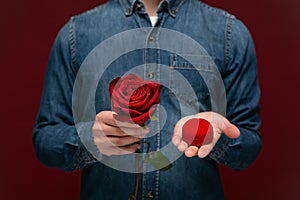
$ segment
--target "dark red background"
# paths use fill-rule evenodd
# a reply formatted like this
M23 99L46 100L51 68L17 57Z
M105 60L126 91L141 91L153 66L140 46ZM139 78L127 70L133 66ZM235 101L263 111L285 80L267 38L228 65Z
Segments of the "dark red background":
M79 199L80 172L68 173L42 166L36 159L31 139L32 130L40 99L47 61L50 49L58 30L68 19L72 15L81 12L102 2L94 0L61 1L57 0L19 0L2 2L0 15L1 63L0 93L1 105L1 139L0 148L1 152L0 161L0 199L7 200L23 199L40 200L50 200ZM231 200L270 199L275 200L286 199L293 200L300 199L300 168L298 144L300 137L298 125L299 121L299 105L300 99L298 95L300 83L299 73L300 69L299 61L300 45L300 0L281 1L277 0L245 0L241 1L227 0L205 0L210 3L226 9L243 20L250 30L255 41L257 52L259 68L259 75L262 92L261 104L262 108L261 118L263 123L261 129L264 147L262 152L254 165L243 171L237 172L221 167L226 198Z

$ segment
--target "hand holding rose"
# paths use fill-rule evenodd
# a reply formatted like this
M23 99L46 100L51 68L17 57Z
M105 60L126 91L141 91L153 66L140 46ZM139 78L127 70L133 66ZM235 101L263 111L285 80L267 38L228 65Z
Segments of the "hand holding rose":
M109 89L111 100L111 105L113 112L109 111L104 111L97 114L92 131L94 138L94 142L101 154L108 155L118 155L134 153L140 146L138 142L145 137L149 130L145 123L155 111L157 105L160 101L160 92L163 86L157 82L146 81L134 74L128 74L123 77L118 77L112 80L109 85Z
M96 115L96 118L92 130L95 145L96 145L101 153L108 156L113 155L121 155L133 153L139 148L139 144L133 144L139 141L146 136L149 131L149 129L140 126L135 124L129 123L122 123L116 122L113 116L113 112L109 111L102 111Z
M187 157L192 157L197 155L202 158L208 155L211 151L221 136L222 132L226 135L231 138L235 138L239 137L240 133L239 129L234 125L229 122L226 118L217 113L211 112L204 112L194 115L185 117L180 120L176 125L174 129L174 134L172 140L173 144L181 151L184 152ZM211 124L212 128L207 130L212 130L211 136L208 133L209 140L205 139L203 144L199 147L193 145L189 146L183 139L182 134L185 123L194 118L199 118L203 119L207 121ZM201 126L201 122L199 125Z

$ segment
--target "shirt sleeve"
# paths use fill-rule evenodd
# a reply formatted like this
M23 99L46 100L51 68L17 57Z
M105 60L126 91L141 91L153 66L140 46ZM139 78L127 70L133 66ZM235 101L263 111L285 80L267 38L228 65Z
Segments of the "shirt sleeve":
M261 122L259 114L260 110L259 101L260 95L260 91L257 74L257 65L254 45L250 34L248 30L242 22L234 18L229 18L227 23L225 51L225 64L224 83L226 91L227 109L226 118L232 123L238 127L240 131L240 137L236 139L231 139L223 134L212 151L209 156L219 163L236 170L240 170L245 168L252 164L257 157L262 147L259 129Z
M72 41L70 28L72 22L70 21L59 31L51 51L47 69L39 112L36 121L33 133L33 141L38 159L46 166L62 169L66 171L71 171L80 169L87 165L97 161L91 153L86 150L79 137L75 126L72 114L72 91L76 75L76 71L72 63L72 53L71 45ZM89 131L92 127L92 123L86 123L86 126L90 126ZM92 135L91 132L87 133L92 141Z

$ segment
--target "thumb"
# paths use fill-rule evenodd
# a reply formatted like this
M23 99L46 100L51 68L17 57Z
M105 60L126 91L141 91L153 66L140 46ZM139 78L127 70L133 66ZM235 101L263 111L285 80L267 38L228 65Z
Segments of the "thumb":
M224 134L230 138L238 138L240 136L240 132L238 128L227 120L228 119L225 119L223 125L221 129Z

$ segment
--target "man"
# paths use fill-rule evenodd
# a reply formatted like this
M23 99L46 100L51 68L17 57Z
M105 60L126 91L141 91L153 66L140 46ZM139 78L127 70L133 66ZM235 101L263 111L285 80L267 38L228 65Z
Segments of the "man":
M72 18L60 31L54 44L50 57L40 109L34 131L33 140L39 160L48 166L62 169L68 171L83 169L81 186L81 199L127 199L133 192L134 186L138 187L137 199L224 199L217 167L217 163L239 170L249 166L256 158L261 148L259 129L260 124L258 103L260 94L257 77L255 52L251 36L243 24L233 16L224 11L209 6L195 0L113 0L103 5ZM162 83L165 87L161 93L161 108L157 109L158 120L150 123L148 128L129 123L119 124L114 118L111 109L108 85L114 78L122 76L129 72L134 72L146 79ZM130 157L138 148L145 152L146 147L137 141L148 141L152 152L163 152L173 164L172 168L163 172L144 165L138 178L141 184L135 184L136 178ZM200 147L190 146L182 139L182 127L187 120L192 118L205 118L212 124L214 132L212 141ZM113 52L109 48L125 50L106 66L100 67ZM86 83L91 80L97 80L95 91L89 91L93 83ZM136 48L132 51L131 44L142 41ZM87 108L91 103L95 109L95 114ZM86 112L89 117L85 118Z

